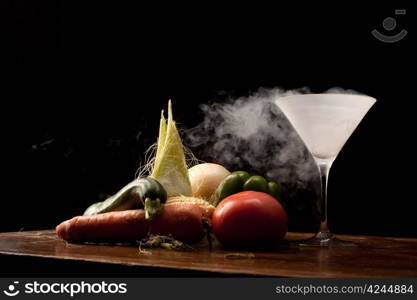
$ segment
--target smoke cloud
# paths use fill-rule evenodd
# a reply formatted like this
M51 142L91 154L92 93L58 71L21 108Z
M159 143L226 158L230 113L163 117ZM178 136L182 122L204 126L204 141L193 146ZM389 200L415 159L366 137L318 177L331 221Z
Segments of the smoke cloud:
M361 95L365 95L359 92L351 89L344 89L340 87L333 87L326 91L325 93L340 94L348 94Z
M265 176L270 180L274 180L288 187L306 188L309 182L318 181L318 170L312 157L298 135L279 108L275 105L275 100L280 97L292 94L309 93L309 88L286 91L280 88L261 89L251 95L203 105L199 106L203 113L203 122L196 127L185 131L185 137L186 143L201 160L219 163L232 171L242 169ZM356 92L339 88L332 88L325 93L346 93L351 94Z

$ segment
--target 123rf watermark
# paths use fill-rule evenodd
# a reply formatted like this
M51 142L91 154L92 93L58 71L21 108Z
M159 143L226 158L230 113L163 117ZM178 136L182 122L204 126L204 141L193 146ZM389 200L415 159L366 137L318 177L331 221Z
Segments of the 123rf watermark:
M275 294L293 294L308 295L314 294L318 295L327 294L348 294L352 295L357 294L363 295L368 294L407 294L412 295L414 292L414 286L411 284L388 284L390 285L382 284L375 284L353 285L344 285L340 286L336 285L312 285L314 284L304 285L297 284L295 285L281 285L275 287Z
M83 281L77 282L42 282L35 280L34 281L22 283L15 281L7 286L7 288L3 290L3 294L7 296L12 297L22 294L45 294L43 295L52 294L56 294L68 295L72 297L79 294L127 294L127 283L117 283L113 282L109 283L105 281L91 283Z

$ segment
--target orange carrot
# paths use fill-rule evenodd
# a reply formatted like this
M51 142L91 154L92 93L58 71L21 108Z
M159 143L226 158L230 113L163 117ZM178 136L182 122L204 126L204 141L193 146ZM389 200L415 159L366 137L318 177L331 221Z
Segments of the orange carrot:
M194 204L183 204L179 205L166 205L160 214L150 220L146 219L144 210L131 210L111 212L101 214L85 216L78 216L63 222L56 227L56 232L59 237L67 241L102 242L122 242L139 240L147 236L147 234L171 235L176 239L186 242L195 242L201 240L205 234L205 230L204 223L206 218L204 209Z

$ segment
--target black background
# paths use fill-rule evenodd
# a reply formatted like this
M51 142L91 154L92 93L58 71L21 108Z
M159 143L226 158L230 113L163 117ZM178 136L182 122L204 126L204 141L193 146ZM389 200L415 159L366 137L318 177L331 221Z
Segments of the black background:
M377 102L345 146L332 167L329 190L329 223L333 232L372 235L417 237L415 182L414 128L415 50L415 33L411 25L412 11L407 11L407 16L394 16L394 10L402 6L370 7L340 4L327 6L295 5L291 7L267 4L257 1L252 4L180 3L147 5L138 3L106 2L23 1L17 0L9 4L2 2L2 35L8 50L2 57L6 78L2 83L3 181L2 185L0 231L9 231L52 228L65 219L81 213L87 205L113 193L132 179L143 158L143 153L156 139L160 111L171 97L175 102L175 117L184 129L196 126L203 118L198 106L222 95L235 96L246 95L262 87L279 87L291 89L309 86L313 92L321 92L336 86L353 89L377 98ZM382 43L369 34L373 28L390 35L382 27L382 20L390 16L397 19L396 33L403 28L410 32L403 41L392 44ZM308 222L294 210L290 215L290 230L309 230Z

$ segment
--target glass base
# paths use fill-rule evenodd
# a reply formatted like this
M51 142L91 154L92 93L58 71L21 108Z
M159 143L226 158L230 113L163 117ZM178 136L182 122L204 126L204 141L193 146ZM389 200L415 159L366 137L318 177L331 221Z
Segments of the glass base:
M314 237L299 241L298 240L298 245L300 246L307 247L311 246L312 247L349 247L356 246L358 245L352 242L342 240L335 237L332 233L328 232L318 232Z

